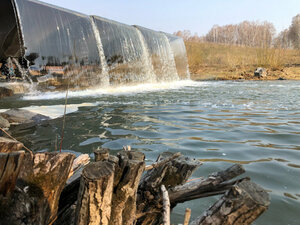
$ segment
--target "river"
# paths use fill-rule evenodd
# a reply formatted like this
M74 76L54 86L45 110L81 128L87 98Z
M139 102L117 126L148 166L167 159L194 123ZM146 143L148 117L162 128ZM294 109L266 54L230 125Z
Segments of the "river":
M76 92L69 92L65 134L63 146L64 151L92 154L93 150L99 146L110 148L114 154L125 145L130 145L134 149L145 153L148 165L155 161L159 153L164 151L181 152L185 155L203 161L203 165L193 174L194 178L208 175L209 173L224 169L235 163L241 163L245 166L247 176L270 192L271 200L269 210L260 217L254 224L261 225L299 225L300 198L300 81L250 81L236 82L232 81L204 82L180 81L181 82L91 90ZM36 151L54 151L56 136L61 135L62 120L61 116L64 110L65 93L56 92L50 93L35 93L27 95L1 100L0 109L14 108L26 108L55 118L42 126L27 126L11 129L14 135L32 149ZM186 206L192 209L192 219L199 215L221 196L216 196L205 199L195 200L178 205L173 211L172 220L174 224L182 223Z

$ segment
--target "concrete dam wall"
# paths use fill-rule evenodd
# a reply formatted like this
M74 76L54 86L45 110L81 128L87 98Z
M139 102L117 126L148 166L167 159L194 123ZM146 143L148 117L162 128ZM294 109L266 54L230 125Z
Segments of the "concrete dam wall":
M2 76L6 75L10 79L16 79L37 82L45 88L52 86L63 88L67 86L84 88L94 86L102 86L156 82L174 81L182 79L189 79L189 73L185 46L182 39L173 35L155 31L138 26L131 26L97 16L90 16L34 0L1 0L0 5L0 55ZM16 73L6 74L10 66Z

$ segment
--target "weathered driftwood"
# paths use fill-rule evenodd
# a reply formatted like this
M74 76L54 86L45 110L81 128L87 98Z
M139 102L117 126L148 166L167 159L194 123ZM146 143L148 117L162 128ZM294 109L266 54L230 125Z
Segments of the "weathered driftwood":
M201 164L200 160L191 159L187 157L181 156L177 157L177 153L165 152L160 154L157 160L157 164L158 162L163 161L166 163L161 164L157 167L150 170L142 177L139 188L140 190L152 188L159 189L163 183L167 188L170 186L174 186L185 183L190 176ZM173 158L176 153L176 157L172 160L168 159Z
M7 196L14 190L17 178L19 174L21 166L22 165L25 152L23 151L17 151L19 152L5 153L0 153L0 195Z
M90 224L121 225L142 224L170 224L170 209L178 203L194 199L213 195L227 193L207 212L192 223L201 225L212 224L233 224L237 225L248 224L258 217L268 207L268 194L245 178L237 180L231 180L245 172L242 166L234 165L227 169L210 175L206 178L186 183L193 171L201 165L201 161L183 156L179 153L162 153L155 164L151 165L151 169L142 174L145 170L145 157L143 153L132 151L121 151L115 156L109 155L108 149L99 149L95 151L95 162L85 165L90 157L86 155L79 156L73 163L74 155L63 153L45 153L25 154L18 178L16 187L12 193L13 186L6 185L7 181L0 184L0 224L30 225L28 224L47 225L52 224L56 225L69 224L85 225ZM1 163L1 153L0 156L0 174L7 162ZM187 212L184 223L188 224L190 213ZM58 209L58 200L60 196L59 207ZM18 164L18 160L13 162ZM18 153L10 153L14 155Z
M80 171L80 168L82 168L90 162L90 158L88 154L83 154L79 156L74 160L74 161L68 177L69 178L75 174L79 169Z
M160 167L161 166L166 163L171 161L180 156L181 156L181 152L180 154L179 152L174 154L170 157L168 157L151 165L149 165L145 167L145 171L151 170L151 169Z
M109 149L105 148L98 148L98 149L94 151L95 159L95 161L99 161L108 160L109 154Z
M16 188L9 201L1 201L1 208L5 207L5 211L0 218L0 224L12 224L19 225L24 224L47 225L51 223L55 220L58 206L58 202L60 194L65 184L74 159L74 155L66 153L37 153L33 155L29 154L25 154L23 162L17 182Z
M110 162L101 161L95 162L89 164L83 169L81 179L76 211L75 224L80 225L97 224L102 225L106 225L109 223L111 211L111 204L113 188L114 178L114 164Z
M167 160L169 158L173 157L174 153L166 152L158 156L157 162L164 160L166 159L166 163L162 164L158 167L152 169L146 172L146 173L141 180L138 191L137 210L137 215L138 219L137 224L155 224L160 222L161 218L162 204L162 200L160 190L161 185L165 185L166 189L185 183L190 176L202 163L198 160L192 159L183 156L177 157L172 160Z
M80 185L80 181L82 170L83 169L81 169L76 171L76 172L72 177L67 180L67 183L64 188L60 196L59 203L58 211L57 215L57 219L54 224L56 225L63 224L74 224L75 211L77 198L78 198L78 193Z
M19 151L23 148L23 144L21 142L7 138L3 137L0 137L0 153L7 153L12 152Z
M205 179L201 179L194 182L189 182L182 185L179 185L168 190L171 203L173 207L178 203L209 196L220 194L222 194L232 186L236 181L230 182L226 182L244 173L245 171L243 167L239 164L236 164L223 171L217 172L210 175Z
M27 153L24 161L19 178L29 184L33 184L41 190L43 194L43 197L47 199L49 206L50 212L50 221L56 217L60 195L63 189L66 182L73 163L75 157L73 154L65 153L37 153L31 156Z
M61 193L59 201L59 204L57 216L57 220L54 224L74 224L74 220L75 210L76 207L75 202L77 201L78 193L80 185L80 179L83 168L86 165L90 162L90 158L88 154L82 154L75 159L73 163L72 168L69 174L69 179L68 179L64 188ZM72 209L74 212L70 213ZM68 218L70 220L67 222Z
M170 225L170 202L167 189L166 189L164 185L161 186L161 187L163 202L163 225Z
M210 224L219 225L248 225L250 224L265 211L266 211L270 203L268 193L258 185L248 180L246 180L233 186L226 194L201 216L191 223L191 225L212 225Z
M60 197L58 214L57 219L54 224L54 225L58 225L73 224L75 223L75 212L77 201L80 184L80 181L83 168L81 166L78 171L77 169L74 174L68 179ZM98 150L102 151L103 149L98 149L94 151L95 157L95 161L106 161L114 164L114 166L118 163L119 159L118 157L110 155L109 154L107 159L107 157L96 157L96 154L100 151ZM105 149L106 150L102 152L107 152L108 150L109 149ZM73 168L76 160L75 158L73 165ZM81 159L81 156L77 157Z
M133 224L136 219L136 211L137 191L140 180L145 167L145 158L144 154L140 152L130 151L122 151L117 155L118 159L118 164L116 164L114 184L114 189L112 202L111 219L109 224L113 225L118 224L129 225Z

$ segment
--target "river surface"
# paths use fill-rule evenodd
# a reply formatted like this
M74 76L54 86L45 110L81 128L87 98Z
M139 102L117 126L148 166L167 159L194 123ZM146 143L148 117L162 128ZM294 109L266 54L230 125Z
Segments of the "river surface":
M74 92L69 92L63 150L91 154L99 146L110 148L115 154L125 145L131 145L133 149L144 152L147 160L147 164L153 163L162 151L181 152L185 155L203 161L203 165L193 174L193 178L204 176L216 171L225 169L235 163L243 164L247 172L244 176L248 176L270 192L271 200L269 210L254 223L260 225L298 225L300 208L300 81L254 81L234 82L230 81L204 82L180 81L182 82L154 85L141 85L133 87L125 87ZM36 151L55 151L56 137L61 135L62 117L66 93L55 92L53 93L35 93L19 97L1 100L0 109L24 108L48 115L55 119L38 126L20 126L12 129L14 136L30 148ZM221 196L217 196L204 199L196 200L180 204L173 210L172 219L174 224L183 223L183 215L187 207L192 208L192 219L199 215Z

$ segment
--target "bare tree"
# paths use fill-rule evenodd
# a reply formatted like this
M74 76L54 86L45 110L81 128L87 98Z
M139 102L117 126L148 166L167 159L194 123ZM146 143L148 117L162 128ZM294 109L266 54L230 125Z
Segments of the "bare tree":
M289 35L288 33L289 38L291 41L295 49L300 49L300 14L299 14L292 18L292 23L289 29Z

